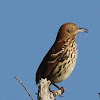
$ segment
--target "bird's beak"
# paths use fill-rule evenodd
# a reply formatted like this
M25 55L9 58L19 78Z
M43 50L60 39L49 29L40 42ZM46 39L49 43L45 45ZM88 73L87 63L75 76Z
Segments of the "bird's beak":
M88 30L84 28L80 28L79 27L78 32L84 32L88 33Z

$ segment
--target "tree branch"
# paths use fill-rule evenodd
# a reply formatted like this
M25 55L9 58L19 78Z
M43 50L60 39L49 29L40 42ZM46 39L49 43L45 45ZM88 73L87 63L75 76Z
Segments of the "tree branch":
M57 94L58 95L61 96L62 94L61 90L56 91L55 90L53 94L53 92L49 92L49 87L51 82L49 81L47 81L46 77L45 79L41 79L38 85L38 98L37 96L38 100L52 100L56 99Z
M15 77L14 76L15 79L19 81L19 82L23 87L28 94L31 99L31 100L35 100L33 98L25 86L21 81L19 78Z

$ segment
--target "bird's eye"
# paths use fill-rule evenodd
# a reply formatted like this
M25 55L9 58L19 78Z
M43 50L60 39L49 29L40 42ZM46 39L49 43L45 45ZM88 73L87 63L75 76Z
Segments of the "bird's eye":
M73 27L74 28L75 28L74 24Z
M67 30L68 33L71 33L69 32L71 31Z

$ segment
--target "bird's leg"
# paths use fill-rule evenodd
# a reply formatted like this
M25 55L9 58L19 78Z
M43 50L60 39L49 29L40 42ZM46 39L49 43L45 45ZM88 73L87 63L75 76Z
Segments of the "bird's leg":
M61 90L62 94L65 92L65 88L64 87L60 87L55 84L53 84L54 86L60 90Z
M53 84L54 86L60 90L60 87L55 84Z

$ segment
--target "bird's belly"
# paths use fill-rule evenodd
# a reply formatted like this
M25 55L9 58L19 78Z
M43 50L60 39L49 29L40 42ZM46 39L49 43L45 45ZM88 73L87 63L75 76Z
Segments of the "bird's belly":
M54 69L53 73L54 77L53 76L51 80L53 84L54 83L57 83L62 81L68 78L69 76L72 72L75 66L77 58L77 51L72 57L72 59L69 55L68 59L64 60L63 62L59 62L59 63L55 69Z
M73 64L66 64L65 67L66 68L62 68L60 73L55 77L57 78L53 81L56 81L54 83L60 82L68 78L69 76L72 72L75 66L76 62L71 63Z

